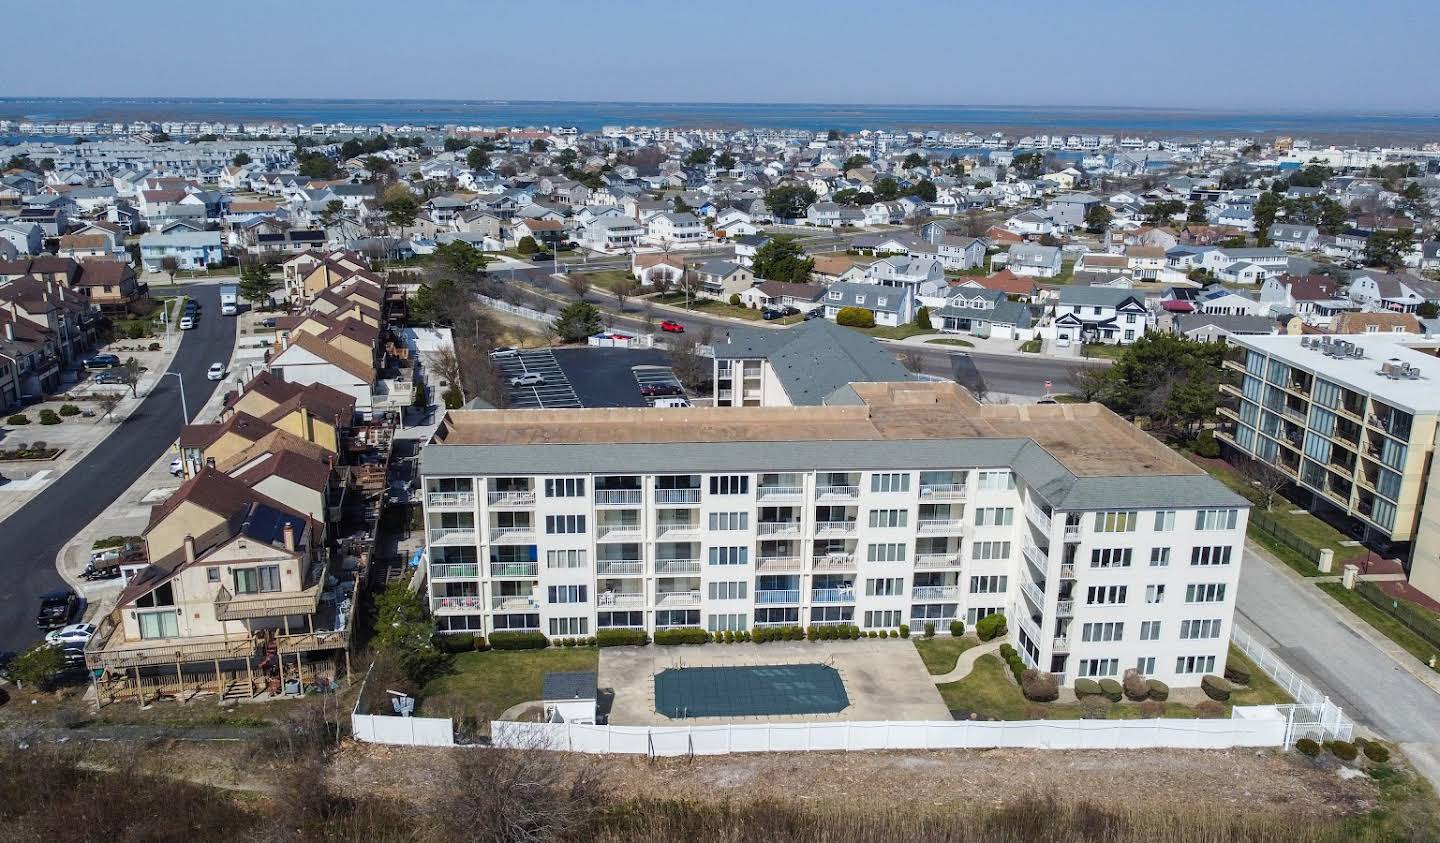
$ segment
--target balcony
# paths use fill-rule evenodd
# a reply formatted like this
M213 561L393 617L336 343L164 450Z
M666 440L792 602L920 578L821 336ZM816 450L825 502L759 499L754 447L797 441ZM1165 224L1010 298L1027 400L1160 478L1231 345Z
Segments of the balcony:
M1039 572L1047 572L1048 564L1047 552L1041 550L1038 546L1027 540L1022 543L1022 553L1028 562L1030 562Z
M484 609L484 599L478 596L461 596L457 597L433 597L431 603L432 611L444 610L457 611L480 611Z
M1039 627L1030 614L1023 611L1019 613L1019 627L1024 630L1032 642L1040 642L1042 638Z
M596 533L596 541L639 541L642 537L642 530L639 524L603 525L597 526Z
M802 558L797 556L768 556L757 559L757 572L775 572L798 571L802 566Z
M962 566L962 559L959 553L944 553L940 554L920 554L915 558L915 569L928 569L958 567Z
M1223 360L1222 366L1227 369L1244 374L1248 372L1244 363L1227 358Z
M657 592L655 604L657 608L688 607L701 605L701 592L697 590L683 591Z
M803 488L798 486L759 486L757 490L759 502L800 502L803 498Z
M491 603L491 609L497 611L534 610L539 610L539 603L532 596L513 595L492 596Z
M1060 567L1060 577L1063 579L1075 579L1076 577L1074 563L1062 563Z
M961 590L958 585L946 585L944 586L917 586L912 589L912 599L919 600L954 600L960 598Z
M919 532L926 534L945 534L962 532L964 527L964 520L952 518L945 518L941 519L921 519L918 523Z
M1047 534L1051 531L1052 524L1051 516L1047 514L1038 506L1032 502L1028 502L1026 506L1026 512L1027 516L1038 529Z
M702 563L697 559L662 559L655 562L655 573L663 575L688 574L695 574L700 572Z
M1025 577L1021 577L1022 585L1021 590L1039 611L1043 612L1046 604L1044 593L1032 581Z
M1057 618L1068 618L1073 616L1074 603L1074 599L1062 599L1057 601L1055 614Z
M755 591L755 603L764 605L779 604L798 604L800 600L800 591L796 589L789 589L785 590Z
M597 489L594 493L594 503L598 506L639 506L643 500L643 492L639 489L630 489L608 490Z
M819 604L847 603L855 601L855 593L853 588L822 588L811 590L811 602Z
M596 562L597 573L603 575L637 576L643 573L643 562L639 560L602 560Z
M816 487L816 501L831 500L853 500L859 497L859 486L850 486L828 485Z
M438 563L430 565L429 575L432 580L455 579L472 579L479 577L479 565L475 563L461 564Z
M698 504L700 499L700 489L657 489L653 491L656 505Z
M853 520L846 521L829 521L817 522L815 526L815 536L820 537L847 537L855 535L857 523Z
M597 595L597 607L643 607L646 603L644 592L603 592Z
M440 545L475 544L477 540L477 534L474 528L434 528L429 530L429 544L434 545Z
M759 522L757 526L757 533L761 536L800 536L803 528L800 520L788 520L787 521Z
M492 577L505 577L534 578L538 576L539 562L490 562L490 572Z
M493 507L522 507L535 506L536 496L534 491L515 490L517 491L493 491L488 493L487 498L488 504Z
M493 543L521 543L535 540L534 526L507 526L491 528L489 540Z
M967 493L967 486L963 484L932 484L919 486L921 501L952 501L965 500Z
M1063 541L1068 542L1078 542L1081 538L1081 526L1078 524L1066 524L1064 527Z
M1070 652L1070 640L1067 635L1063 637L1057 637L1052 640L1052 654L1062 654Z
M854 554L838 554L828 554L816 557L813 562L813 570L820 571L839 571L854 570L856 566Z
M426 501L431 508L468 508L474 506L476 498L473 492L431 492L427 494Z
M663 522L656 525L656 538L660 540L676 540L693 539L699 536L699 522Z

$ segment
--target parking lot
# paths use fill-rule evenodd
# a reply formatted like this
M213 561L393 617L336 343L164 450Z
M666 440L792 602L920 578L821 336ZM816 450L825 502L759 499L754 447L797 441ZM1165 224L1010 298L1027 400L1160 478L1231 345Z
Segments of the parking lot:
M510 407L515 408L579 408L583 406L552 351L548 349L525 351L513 356L497 358L496 365L507 382L512 378L531 373L538 374L544 378L544 384L521 386L509 385Z
M639 388L642 399L653 407L658 397L685 398L686 394L683 386L675 375L671 367L663 365L635 365L631 370ZM646 396L647 386L659 394Z

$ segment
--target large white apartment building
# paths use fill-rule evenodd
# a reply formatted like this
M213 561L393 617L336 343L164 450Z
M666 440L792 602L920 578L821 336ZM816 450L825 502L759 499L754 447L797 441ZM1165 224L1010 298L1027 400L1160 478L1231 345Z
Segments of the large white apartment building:
M452 411L421 454L429 601L443 631L538 630L550 636L591 635L608 628L740 630L766 625L855 624L866 630L933 624L942 635L957 618L969 626L990 613L1005 612L1012 640L1027 662L1064 678L1120 676L1131 667L1179 687L1224 669L1248 512L1244 500L1099 405L984 406L948 382L852 384L845 405L724 408Z

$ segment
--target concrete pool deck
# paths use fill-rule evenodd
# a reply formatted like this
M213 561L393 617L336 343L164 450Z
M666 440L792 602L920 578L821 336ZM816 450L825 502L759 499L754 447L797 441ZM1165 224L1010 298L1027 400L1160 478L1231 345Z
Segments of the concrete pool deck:
M846 641L749 643L601 648L598 685L615 693L609 721L611 725L663 725L779 722L919 720L952 720L912 641L902 639ZM668 668L758 666L784 664L829 664L838 670L851 704L839 713L690 718L681 722L655 712L655 675Z

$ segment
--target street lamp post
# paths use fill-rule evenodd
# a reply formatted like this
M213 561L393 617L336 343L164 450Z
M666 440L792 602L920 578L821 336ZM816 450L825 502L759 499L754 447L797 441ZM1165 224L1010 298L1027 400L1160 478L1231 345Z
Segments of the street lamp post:
M182 416L182 426L189 426L188 406L186 400L183 379L179 372L168 371L162 374L162 377L176 377L179 384Z

